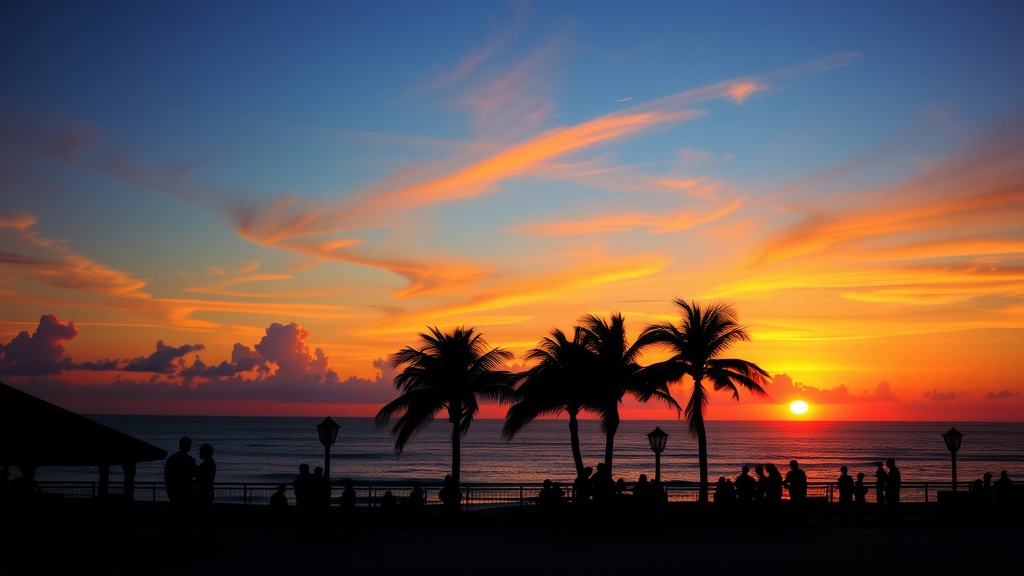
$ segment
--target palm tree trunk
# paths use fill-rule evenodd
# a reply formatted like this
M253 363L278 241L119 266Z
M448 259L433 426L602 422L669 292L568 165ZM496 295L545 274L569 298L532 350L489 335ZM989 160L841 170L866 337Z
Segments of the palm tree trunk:
M453 480L456 486L460 486L461 458L461 452L460 417L451 411L449 420L453 423L453 428L451 440L452 474Z
M608 413L609 415L606 420L607 424L606 433L605 462L608 475L611 476L613 468L612 467L614 439L620 420L618 412L617 405L613 405Z
M572 453L576 470L578 476L582 475L584 467L580 446L579 429L579 425L577 417L578 410L567 410L569 417L569 424L570 438Z
M708 503L709 499L709 495L707 439L705 425L702 411L696 409L693 416L693 422L697 437L698 443L699 477L699 495L698 502L702 504Z

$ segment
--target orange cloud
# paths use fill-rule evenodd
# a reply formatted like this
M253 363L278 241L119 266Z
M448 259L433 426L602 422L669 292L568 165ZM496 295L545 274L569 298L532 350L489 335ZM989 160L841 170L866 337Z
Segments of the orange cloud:
M735 200L717 210L701 215L689 210L680 210L668 214L646 213L631 213L602 215L591 219L527 224L514 228L515 232L528 235L553 237L628 231L639 228L647 228L653 234L659 234L684 231L706 223L714 221L733 213L742 206L742 201Z
M738 82L731 87L726 93L728 97L738 104L742 104L747 97L756 92L766 89L766 86L755 82Z

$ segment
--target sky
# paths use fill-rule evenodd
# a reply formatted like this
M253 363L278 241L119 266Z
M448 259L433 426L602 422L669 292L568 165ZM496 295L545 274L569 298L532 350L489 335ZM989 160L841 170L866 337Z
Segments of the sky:
M432 328L474 327L490 344L516 354L508 369L523 370L525 353L556 327L569 332L582 315L622 313L632 339L647 325L680 320L675 300L731 303L750 337L728 353L756 363L774 377L766 397L713 395L707 419L1024 421L1024 4L1017 2L360 2L6 2L0 4L0 380L75 411L87 413L370 416L396 395L390 356ZM676 418L672 410L625 400L625 418ZM788 404L802 398L810 407L804 415L791 415ZM483 417L502 417L505 407L485 406ZM690 385L686 380L671 387L684 400ZM642 363L665 357L651 349Z

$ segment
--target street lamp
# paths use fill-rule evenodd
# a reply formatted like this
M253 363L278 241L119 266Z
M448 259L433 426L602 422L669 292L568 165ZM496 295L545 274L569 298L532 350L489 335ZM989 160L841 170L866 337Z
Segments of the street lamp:
M325 478L329 478L330 472L330 448L336 440L340 426L328 416L320 424L316 425L319 440L325 448L325 459L324 474Z
M655 475L655 481L660 483L660 456L666 446L668 434L661 430L660 427L656 427L653 431L647 434L651 449L655 454L655 462L656 466Z
M942 434L945 445L951 454L952 468L952 485L953 493L957 491L956 455L956 453L960 448L963 434L952 426L948 431Z

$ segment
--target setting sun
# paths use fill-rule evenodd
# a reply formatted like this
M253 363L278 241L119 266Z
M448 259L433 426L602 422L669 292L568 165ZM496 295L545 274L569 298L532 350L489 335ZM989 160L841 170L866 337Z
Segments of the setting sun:
M807 402L800 400L790 403L789 407L791 412L796 415L801 415L807 412L809 408L809 406Z

